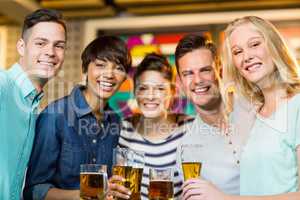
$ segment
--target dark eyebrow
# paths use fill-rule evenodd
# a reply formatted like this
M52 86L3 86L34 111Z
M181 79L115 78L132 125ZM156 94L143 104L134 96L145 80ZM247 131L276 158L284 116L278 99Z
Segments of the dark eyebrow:
M34 40L37 40L48 41L46 38L36 37L38 38L34 38Z
M214 68L210 65L206 65L208 66L205 66L198 70L202 71L201 70L209 69L213 69Z
M192 72L194 71L192 70L185 70L181 71L181 73Z
M167 84L156 84L158 85L154 85L157 87L163 87Z
M34 40L39 40L46 41L50 41L48 39L40 37L36 37L38 38L34 38ZM66 41L64 40L57 40L59 41L55 41L55 43L66 43Z

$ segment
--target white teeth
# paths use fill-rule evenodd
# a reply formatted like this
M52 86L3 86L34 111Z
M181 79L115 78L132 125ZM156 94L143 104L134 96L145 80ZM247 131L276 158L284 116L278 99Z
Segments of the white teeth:
M157 106L157 104L153 103L145 103L144 106L148 108L156 108Z
M46 65L52 67L54 66L54 63L46 62L40 61L39 63L43 65Z
M251 66L246 68L246 70L251 72L256 70L256 69L260 67L260 64L255 64Z
M101 81L99 84L102 86L107 87L112 87L114 85L112 83L104 82Z
M209 88L210 87L205 87L203 88L196 88L195 91L196 93L207 92Z

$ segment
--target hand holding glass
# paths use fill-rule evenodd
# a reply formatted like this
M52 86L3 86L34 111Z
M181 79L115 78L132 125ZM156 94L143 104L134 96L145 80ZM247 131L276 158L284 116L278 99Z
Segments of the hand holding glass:
M141 182L143 174L144 160L144 153L139 151L135 151L125 148L120 148L118 147L114 149L113 156L113 175L117 175L123 177L124 181L120 181L116 183L125 187L130 190L131 194L130 199L133 200L140 200L141 198L140 189L141 191Z

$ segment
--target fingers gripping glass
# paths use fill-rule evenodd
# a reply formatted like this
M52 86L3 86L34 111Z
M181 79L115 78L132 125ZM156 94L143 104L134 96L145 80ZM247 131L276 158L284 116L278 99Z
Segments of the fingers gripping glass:
M140 189L141 191L141 183L143 174L144 160L144 153L139 151L135 151L125 148L120 148L118 147L113 150L113 169L112 171L113 175L116 175L120 176L125 180L117 182L118 184L123 186L127 188L131 191L131 194L130 199L135 200L140 200L141 198Z

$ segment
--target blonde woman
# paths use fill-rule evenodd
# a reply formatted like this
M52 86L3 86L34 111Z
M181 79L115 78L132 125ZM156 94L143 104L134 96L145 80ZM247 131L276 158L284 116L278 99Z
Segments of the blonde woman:
M290 53L286 45L278 32L274 26L265 20L254 16L250 16L235 20L229 24L225 31L224 60L224 79L227 84L232 83L235 85L238 93L246 98L257 110L256 119L241 158L240 175L240 196L232 196L226 195L220 192L212 185L204 181L198 185L197 190L193 191L196 195L191 196L192 191L188 191L184 191L186 197L192 197L187 199L200 199L261 200L300 200L300 189L299 177L300 171L300 99L299 90L300 82L299 67L296 61Z

